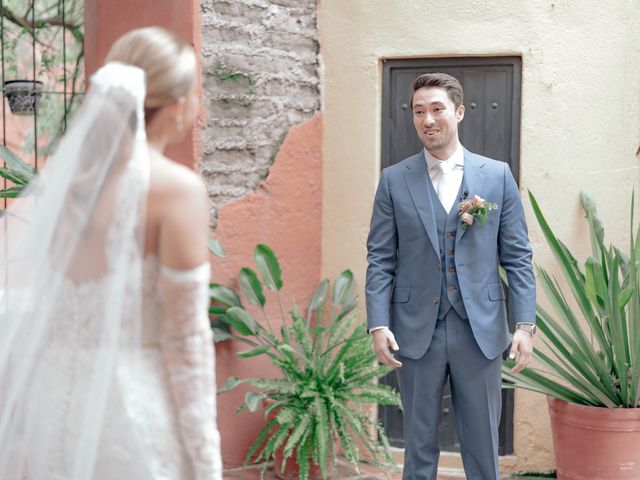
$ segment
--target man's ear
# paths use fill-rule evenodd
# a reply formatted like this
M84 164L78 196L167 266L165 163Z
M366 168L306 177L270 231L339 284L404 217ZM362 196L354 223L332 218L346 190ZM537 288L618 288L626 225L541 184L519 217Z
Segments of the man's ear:
M460 105L457 109L456 112L456 116L458 124L459 123L463 120L465 111L465 109L464 105Z

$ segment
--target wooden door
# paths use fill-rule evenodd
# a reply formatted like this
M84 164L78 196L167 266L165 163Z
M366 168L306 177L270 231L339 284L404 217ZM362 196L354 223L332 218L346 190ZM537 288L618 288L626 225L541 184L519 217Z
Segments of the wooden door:
M383 66L382 153L381 164L382 168L398 162L420 151L422 147L414 128L410 106L411 84L419 74L430 72L445 72L459 79L464 90L465 117L459 127L460 142L470 151L508 163L517 182L519 175L520 104L521 98L521 57L484 57L462 58L449 58L401 60L385 60ZM455 427L454 415L448 383L443 399L442 416L439 433L441 451L460 451L460 446ZM503 403L500 433L499 453L503 455L513 453L513 390L503 390ZM380 407L380 417L393 446L403 446L402 412L388 407ZM395 373L390 373L382 382L398 387Z

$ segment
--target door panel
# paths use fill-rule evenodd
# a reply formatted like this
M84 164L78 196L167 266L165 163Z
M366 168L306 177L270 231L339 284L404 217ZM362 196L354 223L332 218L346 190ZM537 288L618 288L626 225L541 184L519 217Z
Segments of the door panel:
M382 149L381 168L398 162L420 151L422 146L415 132L410 106L411 84L418 75L428 72L445 72L459 79L464 89L465 116L459 127L459 136L462 143L469 151L507 162L517 181L519 176L519 151L521 68L521 59L517 57L475 57L404 60L385 60L383 67ZM442 419L439 429L441 449L447 451L460 451L455 425L455 418L448 383L443 394ZM503 390L503 406L500 424L500 455L513 453L513 390ZM379 414L391 442L395 446L403 446L402 411L380 406ZM397 379L393 372L382 381L398 388Z

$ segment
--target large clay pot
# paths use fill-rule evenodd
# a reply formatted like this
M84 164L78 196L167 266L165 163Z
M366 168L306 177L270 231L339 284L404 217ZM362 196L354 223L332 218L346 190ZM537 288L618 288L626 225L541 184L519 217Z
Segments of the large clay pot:
M631 409L625 408L607 408L578 405L547 397L553 436L557 475L558 480L640 480L640 408Z

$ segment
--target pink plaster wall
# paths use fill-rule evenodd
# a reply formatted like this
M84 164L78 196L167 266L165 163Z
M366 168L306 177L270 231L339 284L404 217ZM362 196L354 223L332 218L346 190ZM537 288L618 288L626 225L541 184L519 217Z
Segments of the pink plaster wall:
M193 46L196 52L200 52L201 37L200 5L198 0L111 0L107 1L93 0L85 0L85 75L87 79L102 63L112 43L123 34L132 29L147 26L158 26L166 28L178 35ZM183 142L168 149L167 155L174 160L197 169L202 152L201 128L206 122L206 111L202 107L195 127L188 133ZM198 68L198 84L201 85L201 69ZM200 55L196 56L200 64ZM204 98L201 90L200 99Z
M213 281L239 290L234 282L241 267L250 266L255 269L253 251L256 244L267 243L280 259L284 286L281 293L285 310L290 309L292 300L301 308L305 308L308 300L320 280L321 256L322 162L322 114L317 114L306 122L291 129L280 149L267 179L254 191L238 200L225 205L220 209L218 224L214 234L225 250L226 257L213 259ZM264 425L262 412L236 414L233 410L242 403L246 389L239 388L218 397L218 424L221 432L223 461L227 467L240 465L260 428ZM264 358L240 359L235 353L246 349L246 345L228 341L217 344L217 381L219 388L229 376L256 376L275 377L279 374ZM274 328L279 329L281 322L277 322L277 300L269 291L267 303Z

